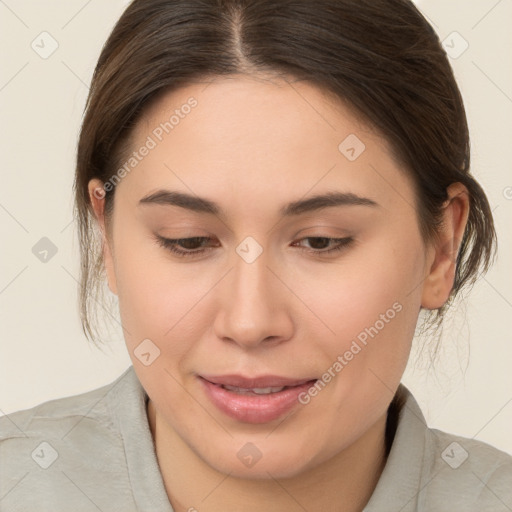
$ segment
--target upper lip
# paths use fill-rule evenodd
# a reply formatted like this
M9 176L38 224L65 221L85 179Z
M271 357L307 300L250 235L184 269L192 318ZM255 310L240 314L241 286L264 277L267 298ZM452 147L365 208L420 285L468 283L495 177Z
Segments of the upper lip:
M289 386L297 386L317 379L311 378L298 379L271 375L267 375L256 377L246 377L239 375L221 375L217 376L201 375L202 378L214 384L221 385L225 385L247 389Z

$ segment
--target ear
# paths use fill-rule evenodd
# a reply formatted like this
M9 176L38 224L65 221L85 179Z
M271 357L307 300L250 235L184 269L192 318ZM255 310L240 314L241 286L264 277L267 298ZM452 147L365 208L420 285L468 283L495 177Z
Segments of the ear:
M421 307L432 310L440 308L448 299L454 283L458 251L463 237L469 214L469 195L465 186L460 183L454 183L447 188L448 197L443 208L443 217L441 226L437 237L430 248L427 263L428 273L424 282L423 287Z
M114 262L112 250L105 223L104 209L105 203L105 193L102 181L96 178L89 181L88 190L90 200L94 213L102 234L102 248L103 260L107 275L108 285L113 294L117 294L117 286L114 266Z

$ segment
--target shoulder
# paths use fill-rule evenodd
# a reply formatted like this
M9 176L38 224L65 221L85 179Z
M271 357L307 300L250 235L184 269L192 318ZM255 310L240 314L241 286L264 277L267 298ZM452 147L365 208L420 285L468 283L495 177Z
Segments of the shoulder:
M109 497L98 494L98 483L108 481L128 482L123 439L119 430L113 408L113 394L122 380L131 372L132 366L113 382L84 393L47 401L30 408L14 412L0 417L0 484L1 510L37 510L43 497L47 498L54 510L62 510L58 507L82 509L82 503L90 503L89 497L96 495L98 501L108 504ZM126 494L130 487L127 482L124 491L112 488L111 492L117 495L130 511L131 493Z
M482 441L457 435L429 427L426 432L426 449L431 455L428 465L428 473L432 480L430 487L430 494L451 496L451 499L462 504L471 503L474 510L483 511L507 511L512 510L512 455L498 449Z
M402 386L406 399L404 406L400 412L403 432L399 438L404 444L399 450L403 460L411 453L415 455L416 460L409 463L418 472L416 501L418 510L459 510L481 512L510 512L512 508L512 456L485 442L429 427L417 402L410 392Z
M66 428L73 425L77 419L103 423L106 427L105 422L108 418L107 402L105 398L115 383L111 383L104 386L79 394L46 401L31 408L20 410L0 417L0 446L5 446L6 441L42 434L52 437L61 437L66 434Z
M389 453L385 466L372 496L364 510L368 512L418 512L423 511L512 512L512 456L484 442L450 433L429 427L417 402L411 392L401 383L389 408L388 418L392 418L391 424L396 425Z

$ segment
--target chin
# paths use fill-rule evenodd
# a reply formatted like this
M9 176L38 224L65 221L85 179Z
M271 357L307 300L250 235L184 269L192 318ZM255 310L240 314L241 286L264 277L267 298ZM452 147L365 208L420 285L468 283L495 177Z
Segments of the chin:
M233 464L231 460L220 466L217 462L215 469L224 474L229 474L230 477L247 480L286 479L296 477L308 469L301 465L300 461L288 460L279 460L265 461L261 460L251 468L242 466L241 464Z
M310 469L320 462L320 454L307 453L289 440L276 446L264 441L252 443L244 440L240 441L233 439L231 443L220 451L209 452L207 457L202 457L205 463L217 471L235 478L256 480L293 478ZM232 449L235 445L240 448Z

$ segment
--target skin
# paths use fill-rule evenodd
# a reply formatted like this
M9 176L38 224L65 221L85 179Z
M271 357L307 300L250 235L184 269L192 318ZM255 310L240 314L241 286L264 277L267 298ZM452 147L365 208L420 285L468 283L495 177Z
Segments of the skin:
M102 183L96 179L89 183L90 200L103 235L105 264L110 290L117 294L127 347L137 375L150 398L147 413L168 498L177 512L193 509L204 511L332 511L360 511L369 500L385 464L384 435L387 409L399 384L406 365L420 308L436 309L446 302L454 282L456 242L462 238L469 208L467 192L461 184L450 185L438 242L426 245L419 234L414 187L408 173L394 159L385 140L358 119L350 109L309 83L239 76L216 78L209 85L194 83L167 94L148 107L133 131L132 146L136 151L158 125L192 96L199 102L116 187L113 218L106 225L102 200L93 193ZM226 416L209 401L198 382L196 374L278 375L297 378L321 377L361 332L373 325L397 302L403 308L308 404L298 406L284 418L261 424L244 423ZM350 192L374 200L379 206L336 206L283 219L278 209L289 202L329 191ZM213 200L222 207L222 214L199 213L168 205L138 205L139 199L159 189L177 190ZM155 233L169 238L212 237L209 251L199 256L178 257L155 241ZM350 134L356 134L367 148L355 161L349 161L337 147ZM307 237L349 237L356 241L341 251L322 256L313 254L331 248ZM151 339L161 354L147 367L133 353L143 339ZM264 251L249 264L235 250L250 235ZM236 455L250 441L263 454L256 464L247 468Z

